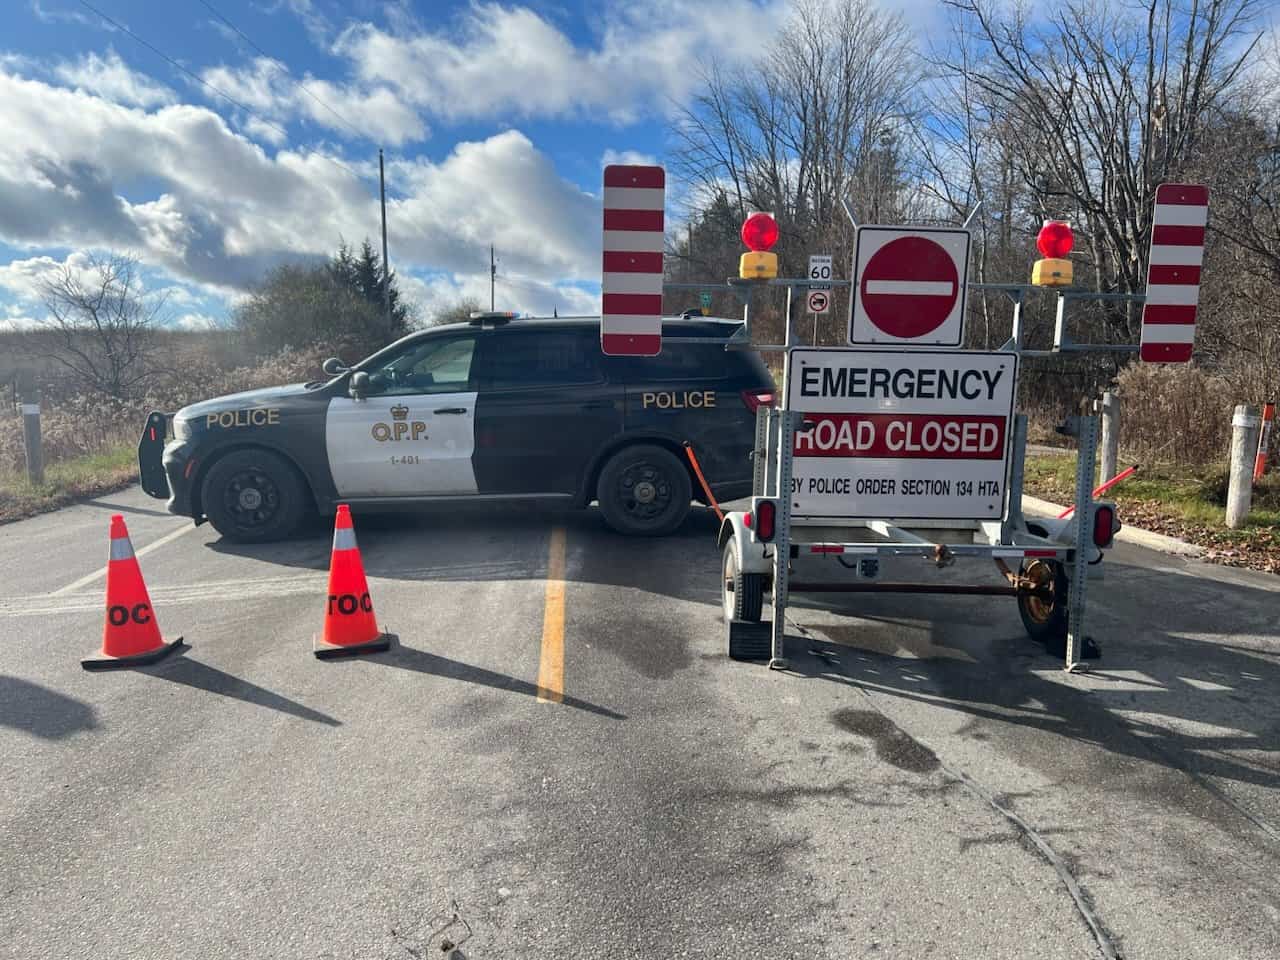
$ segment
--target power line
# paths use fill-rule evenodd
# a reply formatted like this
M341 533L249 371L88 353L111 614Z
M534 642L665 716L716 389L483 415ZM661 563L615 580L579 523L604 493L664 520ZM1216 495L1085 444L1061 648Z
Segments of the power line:
M104 21L128 36L167 62L173 67L240 109L263 124L280 133L286 141L290 139L288 131L273 122L266 119L246 105L192 71L148 41L98 9L86 0L79 0L80 4L98 16ZM316 155L325 159L359 179L363 179L362 175L346 164L327 154L317 151Z
M288 66L267 52L234 23L206 0L198 0L201 4L259 54L281 68L287 74L291 74ZM358 129L333 107L316 95L303 83L295 79L293 84L296 88L330 113L349 130L361 139L367 139L367 135Z

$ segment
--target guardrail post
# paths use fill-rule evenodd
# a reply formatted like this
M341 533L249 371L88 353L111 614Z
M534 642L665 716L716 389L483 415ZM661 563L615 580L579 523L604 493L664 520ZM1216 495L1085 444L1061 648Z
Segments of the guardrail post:
M31 371L21 371L18 381L21 413L23 420L23 435L28 481L33 485L41 485L44 480L44 467L41 434L39 393Z
M1226 525L1233 530L1243 525L1251 509L1253 474L1261 422L1258 407L1242 404L1235 407L1232 423L1232 440L1230 458L1230 474L1226 510Z
M1105 481L1115 477L1119 471L1118 464L1118 455L1120 416L1120 397L1116 392L1109 390L1103 392L1100 406L1101 426L1100 480Z

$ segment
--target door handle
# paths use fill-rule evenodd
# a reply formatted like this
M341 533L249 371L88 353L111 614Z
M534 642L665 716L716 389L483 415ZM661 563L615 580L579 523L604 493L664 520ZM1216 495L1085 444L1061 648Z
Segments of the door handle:
M581 409L587 410L604 409L610 409L614 408L614 403L611 401L595 401L582 404Z
M450 407L448 408L442 408L432 411L436 414L447 415L460 415L468 413L468 409L464 407Z

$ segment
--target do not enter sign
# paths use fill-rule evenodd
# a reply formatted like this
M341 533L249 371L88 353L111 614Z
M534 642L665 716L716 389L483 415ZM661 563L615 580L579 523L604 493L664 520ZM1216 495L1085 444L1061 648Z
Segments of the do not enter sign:
M958 346L962 343L966 294L970 233L964 229L866 226L857 230L850 312L849 342L855 344Z

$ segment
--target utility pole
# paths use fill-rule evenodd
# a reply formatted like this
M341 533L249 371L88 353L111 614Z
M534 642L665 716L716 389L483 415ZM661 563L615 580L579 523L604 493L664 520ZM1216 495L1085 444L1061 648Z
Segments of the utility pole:
M390 285L390 276L388 252L385 183L385 175L383 151L380 147L379 154L381 216L382 244L383 289L384 309L389 327L391 322Z
M493 245L491 245L490 253L491 253L490 271L491 281L491 312L496 310L495 292L496 272L495 250Z

